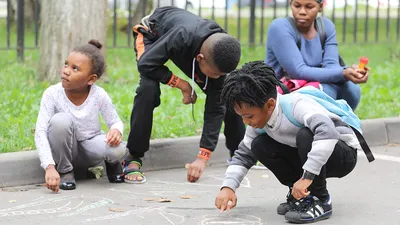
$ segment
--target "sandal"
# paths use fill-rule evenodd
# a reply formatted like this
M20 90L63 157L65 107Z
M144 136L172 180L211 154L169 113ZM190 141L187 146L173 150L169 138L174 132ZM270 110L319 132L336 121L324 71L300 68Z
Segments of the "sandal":
M125 178L128 175L134 175L134 174L138 175L142 177L142 180L134 180L124 179L124 180L126 183L139 184L145 183L147 179L143 172L140 171L141 165L142 164L138 161L130 161L129 163L125 162L124 174L123 175ZM128 167L130 163L134 163L138 165L139 165L139 169L129 169Z

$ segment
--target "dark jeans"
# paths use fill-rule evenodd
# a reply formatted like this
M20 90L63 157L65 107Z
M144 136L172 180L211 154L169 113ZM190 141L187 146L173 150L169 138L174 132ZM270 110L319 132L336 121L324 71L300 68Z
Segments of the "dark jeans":
M160 105L160 83L149 78L141 76L139 86L136 91L136 95L134 99L134 103L131 116L131 130L128 139L127 147L132 157L136 159L143 157L145 153L149 149L153 120L153 110ZM245 127L240 116L235 113L228 110L225 115L224 119L225 127L224 132L226 139L226 147L231 151L235 151L243 138L245 131Z
M254 139L251 147L253 153L259 161L272 171L279 181L284 185L291 187L300 179L303 173L302 165L306 162L308 153L311 149L314 135L309 128L302 128L297 134L296 139L297 149L278 142L273 139L266 134L261 135ZM326 199L329 194L326 185L326 178L331 177L336 177L340 178L345 176L353 170L357 161L357 151L339 140L335 147L333 152L325 165L323 166L319 175L315 177L312 183L308 189L311 193L313 195L321 199Z

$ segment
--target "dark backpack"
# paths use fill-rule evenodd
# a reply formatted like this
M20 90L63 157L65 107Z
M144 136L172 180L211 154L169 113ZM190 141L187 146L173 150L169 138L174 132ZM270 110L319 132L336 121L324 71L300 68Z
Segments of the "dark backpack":
M317 17L314 24L317 32L320 38L322 48L323 52L322 54L324 54L324 46L326 39L326 33L324 23L322 17ZM301 49L301 34L298 30L296 26L294 18L290 17L287 17L288 20L292 26L296 33L296 37L297 39L296 44L299 50ZM344 67L345 65L345 63L342 57L339 54L339 58L338 58L340 66Z

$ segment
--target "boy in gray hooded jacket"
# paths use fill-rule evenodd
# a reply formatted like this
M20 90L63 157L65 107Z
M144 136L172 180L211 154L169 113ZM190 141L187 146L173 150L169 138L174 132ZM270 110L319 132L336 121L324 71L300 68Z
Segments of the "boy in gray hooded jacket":
M222 211L229 210L235 206L237 200L235 192L251 166L258 160L271 170L282 184L289 187L289 191L286 202L279 205L277 210L279 215L284 215L288 221L296 223L309 223L329 218L332 213L331 199L326 186L326 177L344 177L354 169L357 161L357 149L361 149L360 143L354 131L337 115L330 112L310 97L299 93L290 93L293 117L304 126L302 128L295 125L285 116L280 105L281 95L277 94L276 87L278 83L272 68L262 62L251 62L232 72L226 79L221 96L228 110L232 109L243 118L244 123L248 125L245 136L234 155L232 161L227 169L224 181L215 202L216 206Z

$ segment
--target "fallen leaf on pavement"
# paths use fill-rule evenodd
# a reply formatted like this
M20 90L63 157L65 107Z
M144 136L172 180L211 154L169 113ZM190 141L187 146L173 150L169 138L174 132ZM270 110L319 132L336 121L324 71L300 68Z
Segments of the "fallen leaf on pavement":
M159 199L155 198L145 198L142 200L147 201L156 201Z
M184 196L180 196L181 199L190 199L200 197L198 196L194 196L186 195Z
M386 145L390 147L395 147L400 146L400 144L393 143L390 143Z
M157 202L164 203L168 202L172 202L172 201L166 198L159 198L157 201Z
M161 197L162 198L146 198L142 200L146 201L150 201L162 203L171 202L173 202L169 199L165 198Z
M24 189L20 188L22 189L16 188L2 188L2 191L7 192L20 192L27 191L27 189Z
M109 208L109 211L116 212L124 212L124 210L119 208Z

